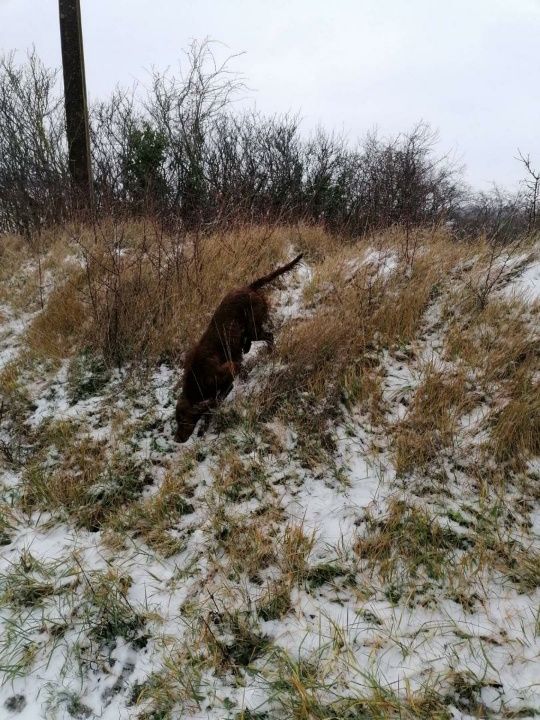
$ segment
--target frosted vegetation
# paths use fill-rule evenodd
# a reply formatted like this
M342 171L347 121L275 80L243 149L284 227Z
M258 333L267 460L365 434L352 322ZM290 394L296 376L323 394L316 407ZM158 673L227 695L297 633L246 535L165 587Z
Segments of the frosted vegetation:
M444 230L394 229L353 241L306 225L245 226L214 234L174 235L155 221L101 222L97 226L69 225L42 232L39 252L18 236L4 236L0 253L0 718L203 719L532 718L540 714L540 292L538 243L530 238L504 244L479 239L461 242ZM270 354L256 342L246 360L247 373L214 416L208 433L181 446L173 442L173 417L183 353L198 336L224 292L268 270L302 250L306 262L272 290L277 345Z

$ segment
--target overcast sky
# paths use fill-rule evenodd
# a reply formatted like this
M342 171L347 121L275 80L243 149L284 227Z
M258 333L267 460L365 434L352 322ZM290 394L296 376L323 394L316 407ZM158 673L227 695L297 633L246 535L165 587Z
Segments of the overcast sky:
M466 164L466 179L477 187L486 189L491 181L514 187L523 172L514 158L518 147L540 164L540 0L81 0L83 19L88 92L91 99L106 95L117 83L130 85L135 78L144 82L151 67L174 66L191 39L213 38L226 44L231 52L245 52L232 66L245 75L258 108L267 113L299 111L307 129L319 125L344 131L352 142L376 126L383 135L406 130L422 118L439 131L441 152L451 150ZM0 46L4 51L16 49L24 52L32 43L48 65L59 65L58 0L0 0Z

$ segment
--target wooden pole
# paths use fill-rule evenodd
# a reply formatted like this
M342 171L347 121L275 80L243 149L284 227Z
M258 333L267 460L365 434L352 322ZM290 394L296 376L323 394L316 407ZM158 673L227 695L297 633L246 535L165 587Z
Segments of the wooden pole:
M64 83L66 126L69 154L69 167L77 202L84 207L92 207L93 195L88 116L85 77L80 0L59 0L60 32Z

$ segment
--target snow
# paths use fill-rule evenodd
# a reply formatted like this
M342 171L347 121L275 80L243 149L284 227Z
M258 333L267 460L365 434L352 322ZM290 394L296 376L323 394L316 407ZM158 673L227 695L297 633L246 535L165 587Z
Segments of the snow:
M25 647L37 648L35 661L18 677L7 677L0 689L0 717L9 719L73 718L68 699L75 696L90 716L110 720L135 718L139 709L127 705L133 687L175 660L174 649L197 646L196 625L184 608L191 604L201 616L219 602L228 610L250 613L265 588L244 577L237 581L228 573L214 528L218 482L214 470L225 440L215 430L180 447L172 442L174 400L179 371L163 363L151 371L134 398L125 375L116 372L98 394L72 403L68 394L68 362L64 362L51 374L29 379L27 387L35 407L25 422L35 432L49 420L75 420L80 434L111 448L114 443L148 465L152 483L145 487L143 498L157 493L165 476L196 450L201 454L189 476L194 512L182 517L169 532L182 541L181 550L170 557L161 557L140 538L128 533L122 546L109 545L104 533L84 530L48 512L24 514L15 509L8 545L0 547L0 585L28 554L45 567L57 568L56 584L74 584L69 591L45 598L41 605L18 613L0 604L0 617L8 629L15 623L19 645L0 640L1 664ZM472 674L485 682L479 696L493 714L540 707L538 614L540 591L521 592L498 575L479 572L467 590L481 598L468 608L449 597L447 588L433 584L423 601L387 600L384 584L355 556L354 547L366 515L383 516L394 496L441 513L441 525L457 528L444 514L475 500L475 487L455 470L438 496L435 480L429 478L431 496L415 495L415 484L426 478L396 479L388 437L381 435L359 411L353 411L333 427L337 447L332 466L304 467L298 459L299 435L278 419L266 426L280 439L280 449L270 456L257 449L238 453L244 461L260 460L269 479L261 498L221 507L227 518L252 519L269 505L283 512L283 525L294 524L315 540L308 559L311 564L345 564L355 579L350 584L341 579L312 588L305 581L291 588L291 610L278 620L257 620L259 629L294 659L317 660L344 694L358 690L369 695L371 676L390 689L419 691L432 681L450 689L455 673ZM441 308L435 303L427 311L422 336L410 349L383 353L383 402L389 423L401 422L427 365L443 372L453 369L442 355ZM119 636L108 649L95 650L84 622L93 573L112 571L132 578L124 594L132 610L145 616L146 646L138 647ZM223 719L246 707L272 713L266 676L273 672L271 659L263 658L243 675L202 670L200 710L175 710L173 717ZM306 263L301 265L275 297L277 325L304 316L303 293L314 273ZM31 315L18 316L9 308L1 308L6 320L0 329L0 367L17 358ZM226 402L230 403L252 389L272 364L265 364L263 344L255 343L247 361L255 365L248 380L238 382ZM463 439L484 424L486 407L478 406L462 419L456 451L473 452L474 444ZM509 281L513 290L539 297L540 265L533 263ZM0 463L0 483L6 503L17 493L24 470ZM370 249L361 256L387 278L397 269L397 255ZM540 544L540 507L528 510L530 547ZM115 430L114 411L122 411L137 430ZM20 693L26 704L18 711L9 711L4 703ZM48 631L54 625L65 627L65 633L54 640ZM454 718L466 718L465 712L449 707ZM159 421L159 429L142 423L149 418ZM267 577L277 576L276 566L268 567ZM233 713L225 708L226 701L236 703ZM100 660L87 661L92 649ZM528 471L537 471L538 463L532 460Z
M286 321L299 316L302 308L302 296L304 288L311 280L313 276L313 270L306 264L301 262L291 280L284 289L277 293L277 299L275 303L275 309L282 323Z
M36 313L26 313L16 317L13 310L8 306L4 305L0 305L0 371L10 362L17 357L20 347L20 341L22 336Z
M522 295L529 300L536 300L540 299L540 261L537 261L527 267L523 273L515 280L512 286L512 290L516 293Z
M363 259L363 264L368 264L372 265L384 276L388 276L397 268L398 260L396 253L391 251L385 250L369 249Z

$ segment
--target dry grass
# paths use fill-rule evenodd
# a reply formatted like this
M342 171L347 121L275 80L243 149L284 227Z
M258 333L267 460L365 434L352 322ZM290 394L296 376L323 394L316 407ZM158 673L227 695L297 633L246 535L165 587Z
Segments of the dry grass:
M87 437L69 443L58 465L51 470L36 457L25 469L22 480L20 504L24 511L29 512L38 507L48 511L67 512L76 523L91 530L98 530L128 504L138 498L146 481L144 469L133 460L119 453L108 455L103 443L95 441Z
M417 336L423 323L425 311L441 291L451 269L462 255L466 256L471 252L470 248L451 243L445 235L426 236L420 233L416 239L415 255L404 255L399 233L377 239L380 265L366 261L365 245L348 246L328 255L315 270L314 278L305 291L305 297L310 313L308 317L285 326L277 345L273 372L257 401L260 417L265 418L281 407L284 419L295 424L304 438L310 435L324 438L331 421L339 417L343 403L351 405L359 402L372 413L376 422L381 422L381 379L377 370L383 349L400 347L409 343ZM395 264L393 272L385 272L385 264Z
M346 327L354 323L357 337L349 338L326 331L315 347L315 361L325 365L328 345L359 354L376 332L388 343L406 341L414 330L436 282L443 274L454 253L447 237L417 235L418 248L429 242L429 252L418 252L415 258L403 255L401 236L396 232L373 239L381 252L400 256L400 266L389 284L370 264L358 268L362 245L345 245L336 238L315 227L280 228L246 227L215 235L176 236L147 221L117 223L103 221L97 228L73 227L47 242L48 254L44 256L43 265L56 279L44 312L36 319L28 335L33 351L44 357L66 357L77 347L92 346L110 362L119 364L130 360L149 361L165 357L177 358L200 334L222 296L231 289L274 267L294 250L304 250L308 259L319 263L315 279L306 297L319 302L319 313L304 328L295 330L302 336L297 340L283 338L282 354L285 358L302 351L302 345L313 345L311 338L331 321L335 333L337 324ZM78 257L83 266L65 262L68 256ZM322 313L320 305L321 297L327 309Z
M523 365L540 357L540 338L537 327L538 317L528 305L516 298L498 298L493 299L481 312L461 313L453 318L446 337L446 356L453 361L460 361L477 372L479 380L486 391L492 389L493 384L509 378Z
M102 533L101 541L125 570L124 559L172 557L163 565L173 573L164 592L180 590L185 601L178 609L178 595L170 595L175 622L163 669L132 689L133 712L150 719L206 710L208 688L249 685L255 676L272 701L262 713L226 706L222 714L246 718L267 715L300 718L449 718L449 705L474 710L483 685L458 676L449 691L443 672L420 689L387 687L375 666L352 667L356 648L348 648L348 629L336 622L317 650L294 659L271 644L259 622L285 620L287 630L299 626L305 596L315 603L323 626L328 604L385 597L400 607L454 600L470 611L479 600L478 589L484 579L510 583L521 593L533 593L540 584L538 552L529 538L533 478L517 472L540 448L537 314L518 300L490 295L484 304L459 296L468 279L455 269L479 252L474 243L459 246L441 232L404 234L399 228L363 243L345 243L317 228L244 228L218 236L176 238L145 222L109 223L96 229L72 228L58 238L48 238L42 267L60 281L27 336L34 357L69 360L65 395L72 402L102 394L115 362L153 363L163 358L176 361L201 331L224 291L279 263L294 250L303 250L314 274L303 295L304 308L279 331L273 361L258 360L252 378L263 378L254 392L221 407L209 437L177 450L169 441L169 378L143 385L145 373L131 373L129 382L98 398L99 414L30 427L31 398L47 380L25 387L57 363L9 364L0 375L1 393L7 400L1 431L22 439L20 496L0 506L0 542L11 542L23 511L47 510L47 524L61 519ZM339 483L349 479L334 427L344 418L358 438L358 452L371 443L407 477L402 501L380 496L359 516L354 536L329 547L324 522L319 543L302 522L291 522L285 503L298 493L304 474L339 491ZM161 640L148 612L130 602L130 577L113 570L97 574L82 568L74 575L81 600L65 628L77 620L85 638L81 657L83 663L102 662L119 636L129 643ZM21 566L8 581L4 602L20 611L29 607L46 608L64 588L38 569ZM394 366L402 362L420 378L418 386L402 388L406 412L391 399ZM373 657L391 647L393 627L367 611L364 618L374 632ZM463 417L481 405L486 419L483 436L472 438ZM444 364L423 364L432 342L446 338ZM85 434L98 419L111 422L111 437L100 443ZM364 261L374 247L394 270L387 273ZM404 653L415 653L415 637L397 633ZM127 447L149 456L148 462L135 462ZM437 457L456 462L456 477L449 463L433 463ZM380 469L393 491L393 472ZM85 264L65 263L74 252ZM412 500L422 483L423 503Z
M181 551L184 544L183 539L174 533L182 517L193 512L194 508L190 501L194 491L186 484L185 474L181 472L167 474L155 494L146 499L128 503L122 508L105 519L106 527L114 532L107 537L109 545L117 547L121 545L127 534L142 540L154 550L166 557L176 554Z
M467 522L467 527L457 532L424 509L410 505L402 500L391 499L383 516L366 515L364 531L355 544L355 552L371 573L377 575L386 586L385 595L395 603L404 596L411 600L419 595L424 603L430 599L426 591L429 582L434 588L444 583L450 596L470 609L474 605L477 582L483 571L499 573L504 579L516 585L521 592L530 593L540 586L540 554L534 546L529 546L516 538L515 518L511 512L505 514L504 506L492 501L481 504L477 517Z
M37 560L28 550L23 550L17 561L11 564L8 571L0 573L0 603L14 609L40 607L48 597L71 591L75 584L75 572L73 567L70 563L60 562L51 562L47 563Z
M315 543L315 533L306 531L303 524L290 524L285 527L279 547L279 564L283 574L288 577L291 583L301 583L308 573L309 569L309 558Z
M247 463L239 457L238 452L231 448L226 448L219 458L214 474L215 482L214 487L227 501L238 502L249 500L263 493L267 486L266 474L262 463L258 459Z
M459 298L459 305L465 314L484 310L492 300L495 291L503 286L509 277L535 258L534 237L518 234L506 243L501 243L483 236L476 238L474 245L474 261L469 264L465 264L466 274Z
M303 466L313 468L335 450L332 432L345 407L360 406L377 426L386 425L382 386L382 351L409 348L421 338L428 310L439 297L447 296L440 322L448 324L446 357L458 365L454 375L427 369L404 420L392 428L398 473L408 473L415 467L425 467L438 452L452 443L459 418L480 401L480 392L468 393L463 378L474 374L482 393L497 389L499 400L493 405L489 425L492 437L486 448L499 460L535 453L538 422L537 380L540 340L524 304L517 299L490 298L481 308L469 298L474 277L484 277L491 251L482 239L464 245L452 241L443 231L404 233L399 227L365 241L346 244L318 227L243 227L218 235L176 236L147 221L116 223L104 220L97 228L73 227L44 239L43 267L63 281L50 294L45 310L32 322L27 339L33 353L46 358L68 357L89 347L109 364L129 361L148 363L168 358L176 364L188 346L199 336L224 292L277 265L294 250L302 250L313 264L313 278L305 289L302 319L289 321L279 334L272 366L255 398L235 420L248 419L253 426L276 415L298 430L298 453ZM220 471L219 485L230 500L249 498L262 475L255 466L247 470L235 467ZM77 255L83 266L66 263L68 255ZM222 420L228 426L234 421L231 410Z
M524 545L513 538L504 530L492 523L491 526L479 527L474 537L474 545L467 554L464 560L474 572L477 568L486 568L492 572L495 571L499 572L505 581L513 583L521 593L534 593L540 586L540 552L536 547Z
M83 606L83 623L86 627L89 639L97 643L100 649L109 649L120 637L131 643L141 636L146 620L146 615L134 607L128 598L128 590L132 583L131 578L115 569L111 568L105 571L95 571L83 575L85 582L85 588L84 595L86 602Z
M0 244L0 303L7 303L19 311L28 312L40 310L52 289L62 284L78 265L73 256L73 246L70 239L79 229L72 227L53 227L30 239L14 235L3 235Z
M538 376L538 362L535 367L525 366L520 369L506 386L508 397L502 406L493 410L488 420L491 430L487 447L498 461L509 461L522 470L528 458L540 455L540 380Z
M389 504L387 513L381 518L367 517L367 533L356 541L355 550L361 560L366 560L370 568L376 568L384 581L391 581L401 579L404 572L413 579L420 575L436 580L441 579L447 571L449 563L457 551L468 547L467 541L448 528L443 528L438 521L424 510L409 506L399 500L392 500Z
M540 338L537 306L529 306L517 298L493 298L481 311L460 315L453 320L446 341L446 356L473 373L490 409L486 424L489 437L484 446L488 457L492 457L499 462L506 462L521 470L527 459L540 453L540 391L538 377L540 370Z
M203 670L206 664L200 651L200 641L191 645L186 645L179 649L167 650L163 667L159 673L153 673L142 683L136 682L132 689L130 704L139 720L155 720L159 718L171 718L173 712L193 713L201 708L201 695L200 688Z
M283 651L275 651L273 658L273 663L264 674L273 702L272 710L276 717L285 717L297 720L378 720L398 719L405 720L450 720L451 714L448 708L448 701L437 684L428 684L414 691L406 684L405 688L398 690L357 665L347 647L342 653L324 653L320 649L296 658ZM342 687L341 679L348 671L356 679ZM247 711L237 716L246 720L252 716Z
M91 346L100 352L110 363L119 364L129 361L149 362L164 357L177 358L199 336L216 306L226 292L273 268L289 254L292 245L289 232L283 229L248 227L221 234L193 236L178 236L167 234L158 226L144 222L117 223L102 222L98 229L80 228L70 236L63 236L68 249L82 260L83 269L72 267L67 278L53 292L44 311L30 329L29 338L34 351L47 357L67 356L74 344L80 348Z
M111 220L93 230L80 226L43 242L50 250L43 263L55 274L71 252L82 259L83 267L64 268L64 281L50 294L45 311L35 319L28 333L29 347L38 356L59 359L90 346L110 364L134 360L147 363L166 358L177 362L187 347L199 336L223 293L278 264L295 248L305 251L307 259L315 263L313 279L304 292L309 317L288 323L278 337L274 368L257 400L254 420L270 418L279 409L284 419L300 429L302 464L312 468L333 450L330 430L344 406L360 405L377 425L385 424L379 365L382 350L408 346L421 332L425 311L438 296L458 286L445 310L450 323L446 354L478 372L484 391L494 382L506 381L508 402L491 420L501 459L508 452L503 447L534 448L535 400L527 400L526 383L509 383L520 365L530 366L539 353L538 337L525 320L524 306L517 300L491 300L480 309L466 298L471 279L458 268L473 266L480 277L490 254L482 241L461 245L451 241L445 233L414 231L407 246L404 232L396 228L362 243L344 243L317 227L277 228L245 227L224 234L176 237L147 221L114 224ZM423 383L404 422L395 429L398 472L408 472L416 465L424 466L440 449L451 443L457 418L470 407L464 393L460 398L460 378L443 380L434 375ZM223 479L224 486L236 493L237 480ZM518 426L525 416L533 419L520 430ZM374 247L379 255L380 267L373 260ZM384 267L395 265L394 272L385 273Z
M264 621L280 619L287 614L291 607L291 587L285 578L268 584L263 594L259 599L257 603L257 615Z
M0 303L7 303L26 311L37 309L37 305L39 298L38 277L37 273L28 271L25 267L32 259L33 255L27 242L18 236L10 235L5 235L1 237L0 248Z
M413 399L404 419L393 427L395 454L395 464L398 474L405 474L418 467L423 468L438 455L443 448L447 448L452 444L461 416L474 407L475 401L467 389L468 384L463 374L459 373L451 374L446 370L439 370L431 362L422 371L421 380L415 392Z
M217 539L226 556L230 569L237 575L246 574L248 578L257 581L259 574L278 561L274 539L276 534L275 517L271 511L249 518L222 518L221 524L218 517L218 528Z
M315 537L313 533L307 533L301 524L288 524L283 527L284 513L280 508L271 505L263 506L257 513L248 516L230 517L224 507L220 505L214 512L212 519L213 540L217 540L219 549L226 555L218 554L217 561L238 576L244 574L253 582L260 584L266 570L271 567L279 569L281 573L278 585L282 588L290 589L294 585L303 582L309 571L309 557L314 545Z
M16 526L16 516L11 506L2 499L0 502L0 547L11 543L12 532Z
M81 342L88 324L88 311L85 305L83 289L84 275L81 271L72 273L72 277L50 293L45 310L34 319L27 333L27 346L31 352L39 358L59 360L70 356Z
M3 432L0 438L0 458L2 457L11 464L17 465L23 460L28 446L32 439L32 432L26 423L27 419L33 408L21 371L24 363L20 360L8 363L0 372L0 428Z
M280 230L288 235L290 241L299 252L303 252L306 259L310 264L318 264L322 262L327 258L343 251L344 243L343 238L335 235L317 225L311 225L301 224L295 227L287 228Z

